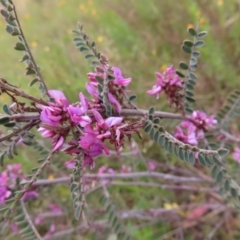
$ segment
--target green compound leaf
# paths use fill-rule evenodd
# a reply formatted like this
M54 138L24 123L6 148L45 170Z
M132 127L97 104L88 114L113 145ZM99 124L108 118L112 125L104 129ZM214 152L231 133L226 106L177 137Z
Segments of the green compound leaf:
M15 50L22 51L26 51L25 45L23 43L19 42L17 42L14 47Z

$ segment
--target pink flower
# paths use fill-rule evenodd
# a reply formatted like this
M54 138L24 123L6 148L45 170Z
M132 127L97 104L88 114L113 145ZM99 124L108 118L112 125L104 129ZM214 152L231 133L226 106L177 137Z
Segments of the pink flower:
M184 143L192 145L197 145L198 143L197 137L196 134L196 127L194 125L190 124L187 126L178 126L176 127L176 131L174 135L175 138Z
M206 113L198 110L195 110L190 117L199 130L205 130L213 128L217 123L217 121L214 117L214 115L209 116L208 117Z
M240 148L238 147L236 147L232 155L233 159L237 161L239 164L240 162Z
M147 94L152 95L156 95L157 97L158 100L160 95L163 91L167 96L167 97L171 104L175 104L176 106L180 106L181 104L181 96L179 92L179 91L183 86L182 82L178 75L176 75L175 71L173 66L170 66L170 67L166 69L166 71L162 74L158 72L156 74L157 78L157 82L156 83L152 88L152 89L147 91Z
M8 190L8 179L7 174L6 172L2 172L0 175L0 204L4 203L7 198L10 197L11 193L12 192Z
M117 112L120 113L121 111L121 105L120 104L114 96L114 95L109 92L108 91L108 96L109 102L115 106Z
M53 151L54 152L60 149L64 143L65 140L63 136L56 134L54 137L53 139L52 137Z
M66 167L69 169L73 169L75 167L75 163L76 163L75 159L72 159L72 160L65 162L64 166L65 164L65 168Z
M119 68L115 67L112 67L113 72L114 72L115 79L114 82L113 80L114 84L124 86L130 85L128 84L131 82L131 78L125 78L122 76L122 72Z
M65 96L61 91L57 90L49 90L48 92L51 97L54 98L55 101L57 105L61 106L66 107L69 105L69 102Z
M84 127L89 124L91 123L91 119L90 117L86 115L82 116L82 115L84 112L80 107L76 107L76 106L69 105L67 109L70 116L72 122L77 123L82 127Z

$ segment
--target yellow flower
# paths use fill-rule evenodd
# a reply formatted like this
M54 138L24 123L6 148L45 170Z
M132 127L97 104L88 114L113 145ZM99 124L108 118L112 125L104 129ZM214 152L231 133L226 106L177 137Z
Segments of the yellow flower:
M199 21L200 24L204 24L205 20L204 18L200 18Z
M88 0L88 4L91 5L93 4L92 0Z
M178 208L178 204L174 203L170 204L172 203L164 203L164 207L166 210L170 210L176 208Z
M43 49L47 52L51 51L50 50L50 47L47 46Z
M48 177L48 180L53 180L54 178L54 177L51 173Z
M160 69L163 73L167 68L167 67L164 63L160 68Z
M37 48L38 44L36 41L32 41L34 42L31 42L31 46L35 48L36 46Z
M217 3L218 6L222 6L223 4L223 0L218 0Z
M96 10L94 9L91 11L92 15L95 15L96 14Z
M79 7L80 10L85 10L85 6L82 4L80 4Z
M187 29L192 28L194 28L193 24L188 24L187 27Z
M102 41L103 43L103 37L99 36L97 39L97 42L101 43Z
M72 34L72 29L68 29L67 32L68 34Z

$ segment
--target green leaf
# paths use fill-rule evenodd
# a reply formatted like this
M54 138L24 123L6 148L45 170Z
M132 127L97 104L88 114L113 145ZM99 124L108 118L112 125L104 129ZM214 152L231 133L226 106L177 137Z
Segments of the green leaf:
M196 64L194 65L190 65L191 72L192 71L196 71L198 69L198 65Z
M198 62L196 58L192 57L190 60L190 65L194 65L198 63L196 62Z
M227 192L230 188L229 180L227 178L224 184L224 187Z
M220 170L218 174L217 173L217 178L216 179L217 183L221 183L223 178L223 174Z
M33 86L35 83L39 81L39 79L37 78L33 79L29 84L29 86Z
M182 62L180 62L179 65L180 68L184 70L188 70L188 65L186 63Z
M28 54L26 54L18 61L22 62L30 59Z
M230 150L224 149L220 149L216 152L218 152L218 155L222 158L224 158L228 155L229 151Z
M191 54L192 50L188 47L184 45L182 45L181 48L184 53Z
M137 96L135 95L133 95L129 97L129 101L133 101L137 99Z
M1 0L1 4L5 7L7 8L7 5L6 0Z
M197 80L197 76L193 73L190 73L189 76L190 79L193 80Z
M89 48L85 47L80 47L80 52L84 52L89 51Z
M160 135L158 142L161 146L164 146L165 142L165 136L164 135Z
M212 169L212 170L211 174L213 178L216 178L218 171L218 167L216 164Z
M6 104L3 105L3 110L6 114L11 115L11 112L8 105Z
M183 44L184 42L184 46L188 47L189 48L190 48L195 44L190 40L184 40Z
M90 54L89 54L85 56L85 60L86 58L87 60L95 57L94 55Z
M202 40L197 41L194 45L197 49L198 48L201 47L205 45L205 42Z
M184 78L186 76L184 74L177 70L176 73L179 77Z
M25 75L35 75L36 73L35 69L31 68L28 68L26 72L25 71Z
M11 26L7 25L6 27L6 31L10 34L14 33L13 32L13 28Z
M198 159L201 165L206 166L207 165L203 154L199 153L198 155Z
M146 133L149 133L153 127L151 123L145 127L144 130Z
M194 153L192 152L190 152L188 159L189 161L188 162L192 164L196 163L195 162L195 160Z
M200 57L201 54L199 53L201 52L195 51L192 53L193 57L197 58Z
M196 36L196 32L194 28L188 28L188 33L192 36Z
M4 117L0 118L0 125L4 125L9 123L10 122L10 118L8 117Z
M186 97L187 101L192 102L190 103L194 103L196 101L194 99L190 97Z
M202 38L206 36L207 35L207 31L203 31L199 33L198 33L197 37L200 38Z
M10 122L6 124L4 124L4 126L9 128L13 128L16 124L15 122Z
M149 110L149 115L153 115L155 111L155 108L153 107L152 106Z
M22 51L26 51L25 45L23 43L19 42L17 42L14 47L15 50Z
M5 18L8 18L9 16L9 14L5 9L1 9L0 11L1 15Z

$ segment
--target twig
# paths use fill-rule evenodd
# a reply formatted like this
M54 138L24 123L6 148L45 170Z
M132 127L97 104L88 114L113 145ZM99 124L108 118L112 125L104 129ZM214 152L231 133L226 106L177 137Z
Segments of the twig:
M22 30L21 24L20 24L16 10L14 3L13 6L14 6L13 9L15 17L15 19L19 28L20 34L24 42L24 44L26 48L27 53L29 54L29 57L32 63L35 70L37 77L38 75L39 80L43 86L44 89L47 96L49 96L48 89L43 78L42 74L41 74L39 69L31 52L27 42L24 34Z
M17 88L15 87L11 87L9 84L8 85L6 80L2 78L0 78L0 88L4 93L4 91L8 91L13 93L17 96L19 96L30 100L31 101L35 102L42 105L47 105L47 103L41 99L39 99L25 93L25 92L17 90Z
M108 173L96 174L85 174L84 176L85 178L102 179L113 179L117 178L122 179L132 179L142 177L148 177L159 178L165 180L171 180L177 182L186 182L190 183L196 182L200 183L201 182L207 182L207 181L201 178L191 177L183 177L166 174L155 172L135 172L133 173L118 173L112 174ZM67 177L60 177L62 178L57 178L52 180L44 179L36 181L33 185L34 186L50 185L55 184L69 183L71 178Z

